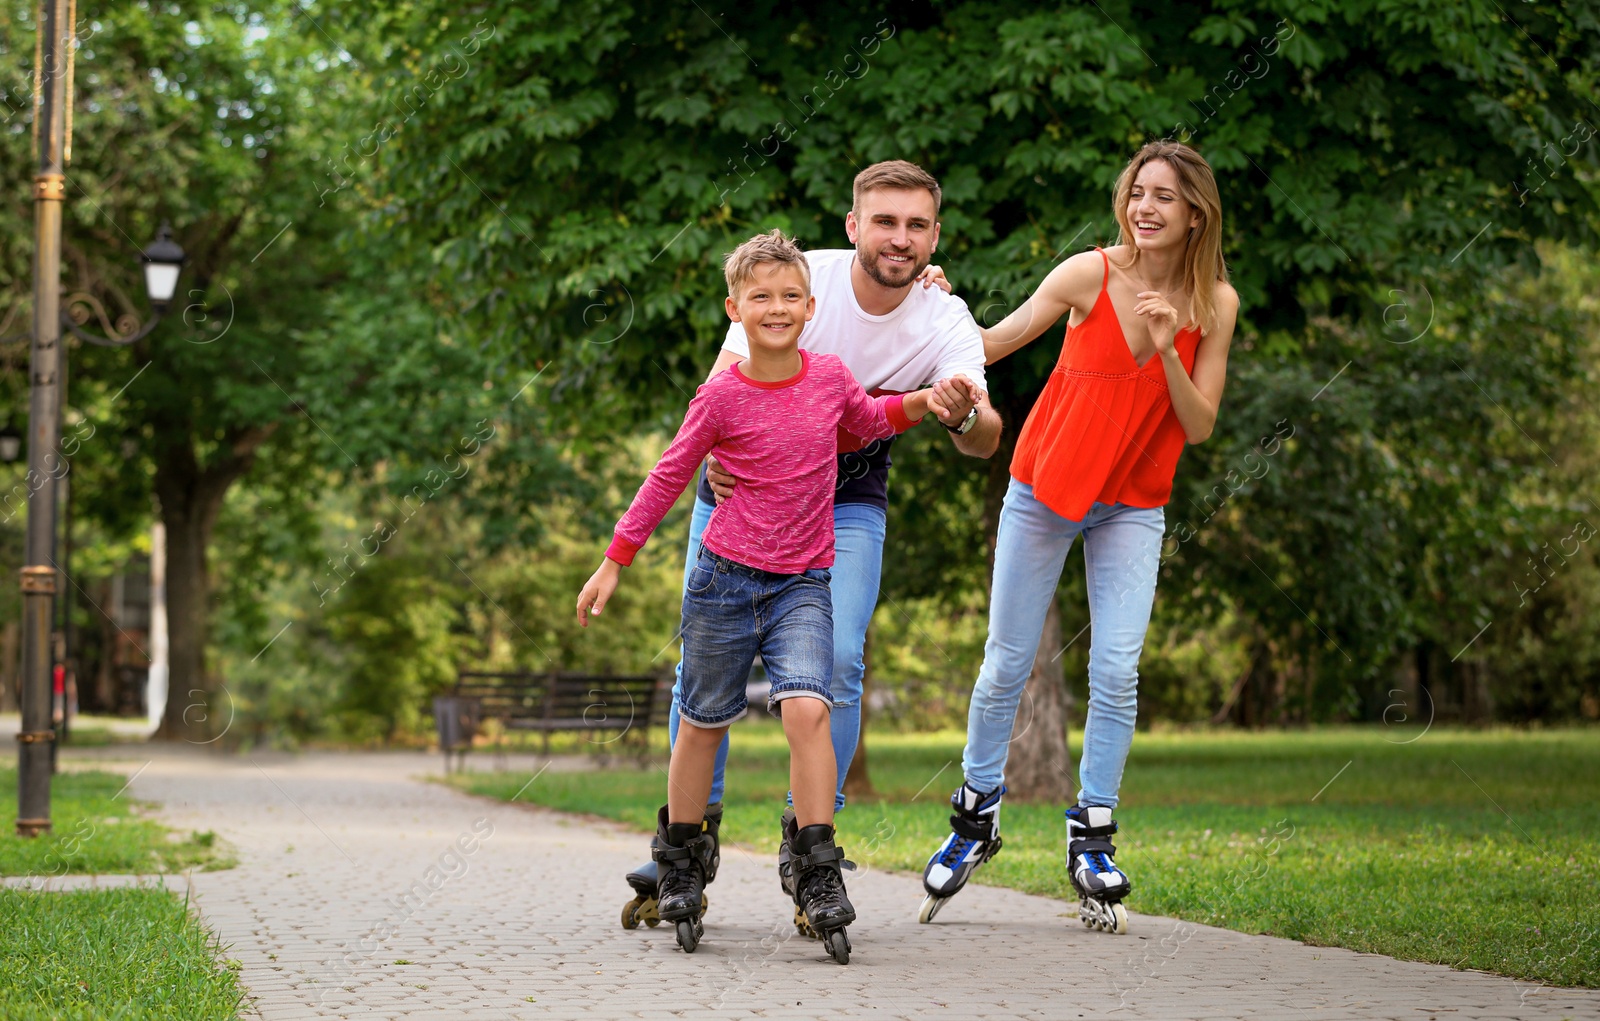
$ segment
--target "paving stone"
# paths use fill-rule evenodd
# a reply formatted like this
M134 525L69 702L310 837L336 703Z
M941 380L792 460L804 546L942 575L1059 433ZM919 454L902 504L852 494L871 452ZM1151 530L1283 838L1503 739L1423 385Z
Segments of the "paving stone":
M610 824L468 796L419 778L438 772L438 758L396 753L320 753L243 758L156 748L131 788L175 828L214 830L237 850L239 868L165 879L170 888L186 890L233 957L252 996L249 1017L272 1021L335 1018L568 1018L981 1019L1172 1018L1371 1019L1600 1019L1600 991L1564 989L1134 914L1124 938L1084 929L1070 904L996 888L971 887L928 926L915 922L922 894L919 876L873 870L849 879L860 920L849 931L855 951L850 966L834 965L816 942L795 936L772 860L726 849L699 951L681 954L669 926L623 931L617 918L629 892L621 876L645 858L647 837ZM1169 954L1158 943L1181 923L1192 935Z

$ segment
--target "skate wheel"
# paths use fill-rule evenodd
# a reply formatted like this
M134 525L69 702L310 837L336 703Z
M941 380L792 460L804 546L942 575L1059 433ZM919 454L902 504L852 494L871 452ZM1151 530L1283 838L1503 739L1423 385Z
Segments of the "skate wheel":
M826 940L826 944L828 955L841 965L848 964L852 949L845 931L841 929L830 933Z
M921 905L918 916L919 923L926 924L932 921L948 898L928 893Z
M621 923L625 930L632 930L637 929L641 921L639 910L644 902L644 898L637 897L622 906Z
M1128 932L1128 922L1126 910L1121 903L1111 904L1112 923L1108 931L1122 936Z
M657 917L648 917L643 920L648 927L653 928L658 927L662 921Z
M701 933L699 926L692 920L685 919L676 922L676 940L679 946L687 953L693 953L697 947Z

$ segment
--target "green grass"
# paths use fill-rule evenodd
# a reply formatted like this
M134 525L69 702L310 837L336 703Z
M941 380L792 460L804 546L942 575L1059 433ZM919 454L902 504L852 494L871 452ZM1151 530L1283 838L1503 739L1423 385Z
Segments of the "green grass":
M1416 741L1392 729L1350 727L1279 733L1193 732L1139 733L1123 785L1118 858L1134 879L1131 909L1240 930L1575 987L1600 984L1600 729L1470 731L1435 728ZM863 865L918 873L947 832L948 794L959 782L963 734L869 734L871 772L882 799L853 805L838 817L842 844ZM788 776L782 732L766 720L737 725L728 782L724 838L771 853ZM1063 806L1007 803L1004 810L1005 849L974 880L1075 901L1063 868ZM664 800L665 776L658 764L645 768L541 775L519 799L614 819L653 831L655 808ZM524 774L467 774L452 781L475 793L509 799L529 778Z
M182 899L164 890L144 888L38 894L0 888L0 1017L17 1021L78 1021L82 1019L172 1019L178 1021L237 1018L243 994L235 973L217 964L221 949L189 913Z
M211 869L232 867L232 861L211 831L181 834L139 814L140 805L125 791L127 776L97 770L56 773L52 781L52 831L46 836L28 839L15 835L17 782L15 768L0 769L0 876L31 876L43 879L63 874L147 874L179 871L192 867Z

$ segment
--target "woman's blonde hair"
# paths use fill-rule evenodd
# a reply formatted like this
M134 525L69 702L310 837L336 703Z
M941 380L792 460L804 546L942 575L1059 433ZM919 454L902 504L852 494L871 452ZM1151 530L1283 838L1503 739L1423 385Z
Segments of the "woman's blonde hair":
M1184 328L1200 327L1203 332L1215 327L1217 311L1216 284L1228 282L1228 271L1222 252L1220 196L1213 173L1205 159L1189 146L1171 141L1156 141L1147 144L1138 151L1118 178L1115 187L1113 212L1120 229L1119 243L1133 253L1129 268L1138 265L1139 251L1134 241L1135 233L1127 213L1129 198L1138 173L1147 163L1158 160L1166 162L1179 178L1178 190L1182 198L1194 207L1200 218L1199 224L1190 229L1184 257L1184 288L1191 296L1190 322Z

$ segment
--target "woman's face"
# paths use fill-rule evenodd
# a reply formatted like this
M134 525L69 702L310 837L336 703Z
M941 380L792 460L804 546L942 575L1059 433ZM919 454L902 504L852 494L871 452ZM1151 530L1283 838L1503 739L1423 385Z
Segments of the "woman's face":
M1139 169L1131 189L1126 209L1126 216L1133 229L1135 245L1141 252L1169 248L1181 250L1187 242L1190 229L1200 223L1199 211L1185 199L1179 190L1179 177L1172 167L1165 159L1152 159Z

